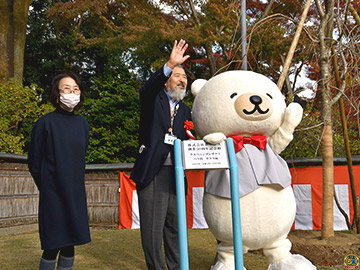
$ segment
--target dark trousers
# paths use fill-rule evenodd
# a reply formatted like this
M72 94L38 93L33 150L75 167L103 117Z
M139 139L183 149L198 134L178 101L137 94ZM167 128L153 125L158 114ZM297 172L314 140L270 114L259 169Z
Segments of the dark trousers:
M178 234L176 190L174 167L164 166L155 177L148 186L137 190L139 207L141 238L146 262L148 269L165 270L165 267L162 250L162 243L164 239L164 247L166 263L169 270L180 269Z

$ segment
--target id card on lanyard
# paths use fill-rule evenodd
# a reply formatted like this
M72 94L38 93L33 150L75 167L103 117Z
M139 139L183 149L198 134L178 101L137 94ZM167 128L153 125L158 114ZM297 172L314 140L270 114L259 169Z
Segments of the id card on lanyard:
M176 105L173 112L171 109L171 106L169 102L171 118L171 125L169 129L168 130L169 133L166 133L164 138L164 142L165 144L174 145L174 141L178 138L173 134L173 127L174 119L177 114L179 106L179 104L176 104Z

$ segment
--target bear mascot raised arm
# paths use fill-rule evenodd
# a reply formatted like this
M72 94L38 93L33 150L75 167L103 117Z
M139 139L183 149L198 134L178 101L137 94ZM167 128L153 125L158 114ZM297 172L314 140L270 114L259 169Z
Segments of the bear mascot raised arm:
M266 77L253 71L226 71L208 80L199 79L193 82L191 90L195 98L192 111L192 116L196 132L206 143L217 144L229 137L233 138L238 169L243 251L263 249L263 253L269 260L268 270L274 269L281 270L304 270L317 269L314 265L303 256L290 254L291 243L287 236L295 219L296 207L295 199L291 185L291 176L286 162L278 154L283 151L293 138L294 130L302 118L304 104L298 98L287 106L284 98L276 84ZM217 249L217 262L211 269L216 270L234 269L234 257L229 170L211 170L206 173L203 207L204 216L211 232L219 242Z

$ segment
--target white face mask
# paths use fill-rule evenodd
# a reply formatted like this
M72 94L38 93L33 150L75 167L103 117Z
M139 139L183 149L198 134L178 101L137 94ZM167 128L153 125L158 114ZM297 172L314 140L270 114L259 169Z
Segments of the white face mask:
M73 109L80 101L80 95L74 94L70 94L60 93L60 101L65 107L69 109Z

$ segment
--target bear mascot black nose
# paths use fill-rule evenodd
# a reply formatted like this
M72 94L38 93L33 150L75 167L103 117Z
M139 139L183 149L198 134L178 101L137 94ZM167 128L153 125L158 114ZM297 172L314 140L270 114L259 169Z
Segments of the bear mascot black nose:
M262 100L260 96L254 95L250 97L250 102L255 105L257 104L257 105L262 103Z

